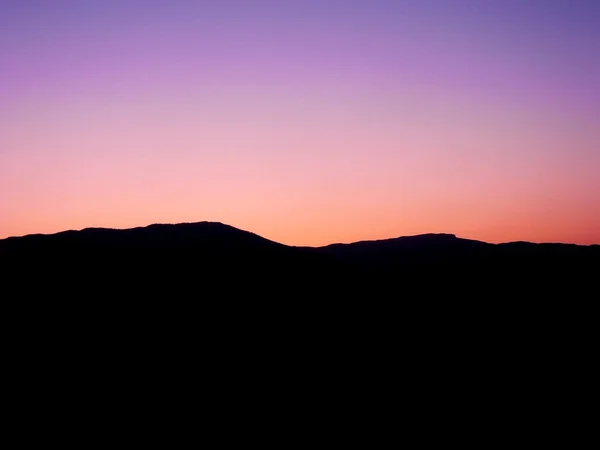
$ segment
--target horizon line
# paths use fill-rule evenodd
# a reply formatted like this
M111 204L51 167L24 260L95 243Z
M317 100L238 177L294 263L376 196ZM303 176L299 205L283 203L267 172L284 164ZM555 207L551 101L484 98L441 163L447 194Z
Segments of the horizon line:
M65 233L79 233L88 230L96 230L127 231L148 228L154 226L174 226L183 225L216 224L253 234L267 240L290 247L311 248L327 247L333 245L348 245L360 243L383 241L422 236L440 235L451 236L457 239L481 242L491 245L514 244L526 244L541 245L545 244L566 245L588 247L599 246L600 243L588 244L578 244L567 242L538 242L523 240L507 241L494 243L481 240L458 236L454 233L442 232L426 232L414 234L386 237L375 239L365 239L348 242L334 242L323 245L291 245L282 243L265 237L252 231L241 228L219 221L214 221L204 220L204 221L168 223L170 222L159 222L124 228L120 228L91 226L78 229L67 229L55 232L45 233L33 233L0 237L0 241L18 239L37 236L38 237L53 236Z

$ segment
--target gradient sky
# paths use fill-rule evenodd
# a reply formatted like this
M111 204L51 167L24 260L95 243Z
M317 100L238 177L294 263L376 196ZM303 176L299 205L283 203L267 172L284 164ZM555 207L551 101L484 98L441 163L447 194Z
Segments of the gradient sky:
M446 232L490 242L521 240L600 244L600 0L258 0L4 0L0 2L0 237L96 226L122 228L156 223L219 221L292 245L314 245L433 232Z

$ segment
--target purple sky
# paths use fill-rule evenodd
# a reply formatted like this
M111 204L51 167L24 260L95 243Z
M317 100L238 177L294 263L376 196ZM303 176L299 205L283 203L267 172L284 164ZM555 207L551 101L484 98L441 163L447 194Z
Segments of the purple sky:
M0 3L0 237L92 226L132 226L155 222L220 220L290 244L315 244L434 231L450 232L491 241L526 239L600 244L600 2L591 0L363 0L198 1L169 0L5 0Z

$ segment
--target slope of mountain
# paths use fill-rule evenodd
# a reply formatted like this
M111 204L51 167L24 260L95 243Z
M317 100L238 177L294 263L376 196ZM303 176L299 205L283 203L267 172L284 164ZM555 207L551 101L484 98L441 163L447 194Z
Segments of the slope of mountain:
M403 265L444 264L470 261L475 258L484 256L486 252L490 251L493 245L484 242L459 238L452 234L425 234L421 235L410 236L380 240L355 242L350 244L333 244L319 249L323 252L354 264L378 267L394 265Z
M330 256L318 253L311 249L287 246L218 222L200 222L177 224L159 224L129 229L90 228L79 231L68 231L47 235L37 234L0 240L0 257L5 263L5 273L9 272L16 278L22 277L38 281L43 278L43 284L63 283L66 278L73 284L91 286L104 290L136 292L151 295L160 292L165 296L170 292L194 292L208 297L218 292L268 289L272 292L278 290L278 285L303 285L308 280L318 281L320 275L324 277L334 262ZM32 283L31 290L40 287Z
M245 231L217 222L197 222L199 223L163 224L156 224L128 229L87 228L80 231L71 230L49 235L36 234L19 237L12 237L0 241L0 249L7 250L15 249L22 250L52 250L57 249L62 251L87 250L133 250L196 249L200 248L204 251L216 249L221 251L229 249L242 250L249 250L258 248L271 250L284 247L283 245L263 238L251 232Z

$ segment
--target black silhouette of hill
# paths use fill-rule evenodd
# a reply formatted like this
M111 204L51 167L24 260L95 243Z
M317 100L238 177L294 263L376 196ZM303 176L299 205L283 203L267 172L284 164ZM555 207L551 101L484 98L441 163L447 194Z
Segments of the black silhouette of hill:
M298 370L298 357L318 372L344 358L350 371L358 364L380 376L397 373L392 367L414 370L414 378L435 386L458 367L469 368L477 376L511 367L519 374L535 365L541 356L551 360L568 339L579 343L568 346L568 351L589 340L585 334L593 329L581 323L596 296L600 260L600 246L523 243L491 244L444 234L430 234L312 248L287 246L221 223L202 222L118 230L93 228L47 235L31 235L0 240L0 292L7 322L13 322L15 341L28 343L23 355L30 360L33 350L51 367L60 349L68 349L68 364L80 364L82 358L95 358L101 354L119 368L131 366L141 357L153 362L159 353L164 371L177 366L177 377L188 373L188 366L200 364L202 371L223 364L236 367L228 371L231 378L256 367L274 367L274 372ZM206 354L211 354L210 365L202 365ZM458 376L472 383L472 375Z
M375 267L379 269L392 267L431 266L444 266L448 267L486 265L492 264L517 267L523 267L532 264L555 265L563 266L593 263L600 264L600 245L584 246L571 244L549 243L537 244L526 242L515 242L492 244L481 241L459 238L452 234L424 234L419 235L372 241L363 241L347 244L332 244L319 250L355 265Z
M599 245L585 246L559 243L537 244L526 242L517 242L494 244L457 237L453 234L434 233L344 244L338 243L320 247L299 247L285 245L219 222L199 222L175 224L156 224L128 229L88 228L78 231L71 230L52 234L33 234L20 237L12 237L0 240L0 252L35 255L41 258L55 252L88 257L117 252L122 257L160 255L156 252L172 251L192 253L198 257L222 255L233 258L261 258L260 262L265 263L271 258L282 258L286 261L294 260L311 262L326 261L330 264L341 264L347 267L375 268L418 265L434 265L491 262L496 258L519 265L530 260L567 263L596 262L600 249Z
M559 275L583 276L599 268L600 246L582 246L566 244L537 244L522 242L495 244L460 238L452 234L428 234L346 244L334 244L322 247L294 247L268 240L256 234L216 222L159 224L129 229L90 228L79 231L68 231L47 235L36 234L0 240L0 257L11 262L11 268L48 273L61 269L73 273L83 272L88 277L100 276L107 281L120 276L124 282L135 280L143 286L142 279L152 282L171 279L184 283L194 282L211 283L223 277L231 279L224 286L235 288L237 282L251 286L291 283L298 289L313 284L315 292L322 292L321 285L328 284L333 292L352 291L351 285L369 284L374 279L377 286L395 284L399 279L407 287L422 278L430 281L421 283L431 285L431 280L451 279L453 284L463 276L469 276L469 286L490 279L514 281L516 276L528 280Z
M485 252L489 252L493 246L484 242L458 238L452 234L431 234L427 234L371 241L363 241L347 244L333 244L322 248L321 251L354 264L380 268L384 267L402 265L444 264L464 262L470 259L484 256Z
M34 280L45 278L50 285L68 277L71 282L89 284L102 289L110 285L122 290L148 293L172 290L182 292L190 289L205 296L221 292L241 290L278 290L277 286L294 281L294 285L302 285L326 271L336 263L329 255L322 255L309 248L287 246L219 222L201 222L177 224L157 224L129 229L86 228L80 231L68 231L47 235L37 234L0 240L0 257L10 262L10 272Z
M216 222L198 222L200 223L164 224L154 224L144 227L139 227L128 229L88 228L78 231L71 230L48 235L40 234L34 234L21 237L12 237L0 241L0 248L7 250L66 250L70 251L81 250L155 250L176 249L180 250L200 248L205 251L234 249L241 251L246 251L257 248L268 249L282 248L283 245L263 238L253 233L237 229L231 226Z

